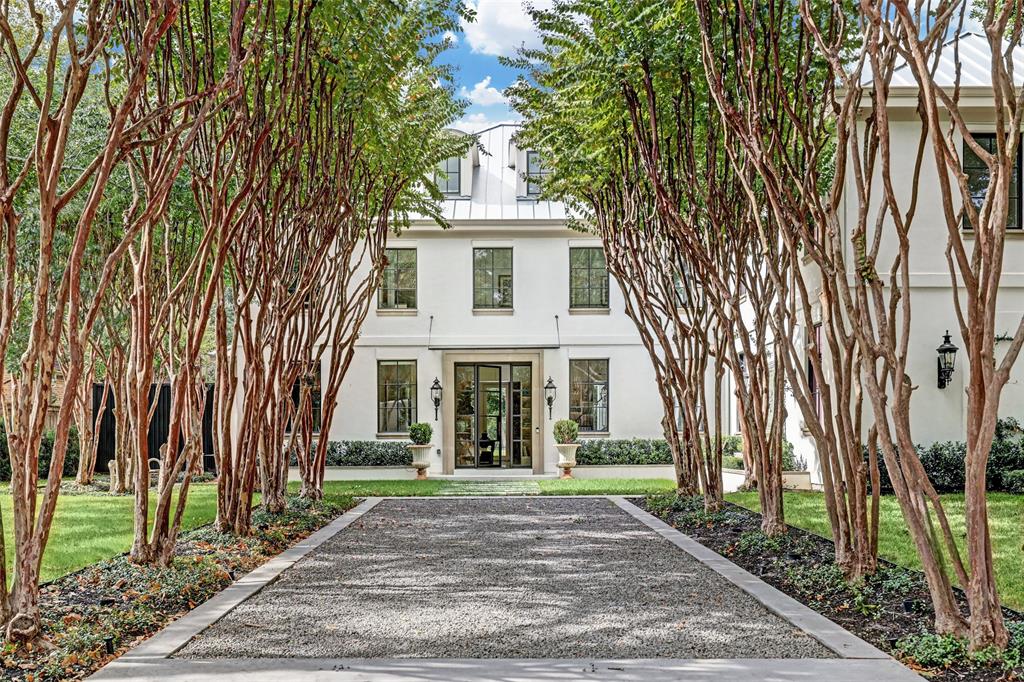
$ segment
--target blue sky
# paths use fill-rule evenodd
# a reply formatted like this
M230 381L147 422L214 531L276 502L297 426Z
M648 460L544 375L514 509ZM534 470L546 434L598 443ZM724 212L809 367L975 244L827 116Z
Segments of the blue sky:
M457 94L469 101L468 111L458 127L468 131L475 131L496 123L519 119L518 115L510 108L501 92L515 80L517 72L500 64L498 56L512 56L521 45L535 47L539 45L539 37L520 0L466 0L476 11L476 20L471 23L463 23L461 31L452 36L455 46L442 57L442 61L457 66L455 78ZM551 3L533 0L534 7L543 7Z

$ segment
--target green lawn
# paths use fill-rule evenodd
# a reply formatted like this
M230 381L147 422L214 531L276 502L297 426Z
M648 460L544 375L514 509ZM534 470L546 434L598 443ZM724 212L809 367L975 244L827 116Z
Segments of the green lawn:
M1004 493L989 493L990 528L994 545L994 557L998 586L1001 596L1008 606L1017 609L1024 609L1024 505L1024 496ZM896 499L890 496L881 498L879 541L879 555L901 565L916 568L920 567L916 552L907 533ZM784 510L787 523L823 536L831 538L831 530L824 508L824 499L820 493L790 492L784 495ZM962 548L965 532L963 494L941 496L955 536ZM757 492L730 494L726 496L729 501L759 512Z
M50 580L88 565L130 550L133 538L133 518L134 496L80 495L62 494L58 499L54 520L42 563L41 580ZM182 524L186 530L211 522L216 513L216 486L212 484L195 484L191 486ZM12 497L4 490L0 497L0 511L3 515L5 540L8 548L8 571L13 558Z
M43 560L41 580L50 580L88 565L128 551L132 543L134 498L130 496L109 496L100 494L62 495L58 499L54 522ZM672 481L653 479L628 479L582 480L540 480L541 492L546 495L569 494L610 494L637 495L672 491ZM377 481L329 481L324 484L326 497L415 496L436 495L445 481L381 480ZM216 512L216 485L208 483L191 486L183 524L186 530L212 522ZM12 499L5 489L0 489L0 512L3 516L5 540L8 548L8 570L13 556ZM298 492L298 483L289 485L292 492Z

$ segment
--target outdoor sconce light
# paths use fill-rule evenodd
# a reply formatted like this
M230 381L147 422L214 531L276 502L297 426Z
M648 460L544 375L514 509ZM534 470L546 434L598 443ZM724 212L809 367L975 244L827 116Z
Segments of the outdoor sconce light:
M937 360L938 380L938 388L943 389L950 383L951 377L954 371L955 359L958 347L951 342L951 337L947 329L943 342L937 349L938 356Z
M551 379L550 375L544 387L545 400L549 410L549 421L552 417L552 412L557 390L552 378Z
M435 422L438 418L438 410L441 403L442 393L442 387L437 377L436 376L430 389L431 400L432 400L435 410Z

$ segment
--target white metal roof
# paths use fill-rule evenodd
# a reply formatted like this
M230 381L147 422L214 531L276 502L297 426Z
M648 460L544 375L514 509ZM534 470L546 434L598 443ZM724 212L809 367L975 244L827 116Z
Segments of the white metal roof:
M500 124L476 133L479 149L479 165L473 166L472 187L469 196L446 198L443 202L443 215L449 221L535 221L566 220L566 209L562 202L535 199L519 196L520 189L523 185L518 174L525 172L516 161L517 151L513 142L513 137L520 127L516 124Z
M960 87L965 88L991 88L991 53L988 40L985 36L974 32L966 32L960 35L958 42L952 39L943 46L935 71L935 82L939 87L950 88L956 84L957 64L960 68ZM891 87L901 87L916 88L918 84L909 66L905 63L895 68L891 81ZM1019 86L1024 83L1024 47L1018 45L1013 51L1014 76L1015 84ZM870 77L866 77L866 82L870 82Z

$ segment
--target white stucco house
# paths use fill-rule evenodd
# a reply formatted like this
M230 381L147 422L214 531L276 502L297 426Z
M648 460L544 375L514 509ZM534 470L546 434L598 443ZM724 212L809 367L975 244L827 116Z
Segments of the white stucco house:
M938 379L938 350L948 330L952 344L963 347L954 305L954 294L946 254L948 229L942 210L936 163L929 143L923 158L916 212L910 232L910 298L912 305L908 375L916 388L911 401L911 428L914 441L925 446L940 441L966 441L967 380L970 369L960 352L951 375L945 383ZM979 143L994 145L994 119L988 42L984 36L968 33L959 38L958 60L951 46L944 50L936 69L937 83L951 93L959 66L961 92L959 105ZM921 128L917 84L907 65L894 71L888 100L891 130L892 178L907 178L909 182L895 186L904 210L908 204ZM997 333L1005 340L997 341L996 356L1000 357L1024 315L1024 220L1022 210L1022 175L1017 172L1008 222L996 320ZM1002 396L1000 415L1024 420L1024 361L1018 361ZM856 264L849 235L856 223L858 208L853 175L849 173L841 224L846 264ZM816 482L821 482L812 439L803 433L801 414L791 407L789 434L797 453L806 457ZM984 165L959 138L962 163L980 203L989 179ZM893 231L888 230L888 239L883 241L877 263L888 269L894 252ZM818 329L802 330L805 351L819 333ZM873 194L877 202L882 197L880 173L876 173ZM965 221L962 231L969 250L974 233ZM871 408L865 395L865 433L871 422ZM1016 62L1024 65L1024 50L1017 48ZM826 379L832 380L826 361ZM1022 154L1018 148L1018 168Z
M649 358L625 309L620 290L605 270L600 238L569 229L565 205L540 198L536 182L545 173L538 153L516 147L517 125L507 124L484 130L464 157L448 159L437 179L444 196L443 212L452 227L444 229L425 217L388 242L388 266L376 304L364 324L329 433L319 435L333 441L407 440L409 424L424 420L435 427L429 475L515 474L552 475L557 461L551 425L561 417L579 422L582 439L662 438L662 408ZM911 249L912 353L909 373L916 388L912 409L913 434L919 444L965 439L965 379L969 369L961 357L945 385L938 385L936 351L948 329L953 343L961 346L946 255L947 230L937 195L936 170L931 152L925 155ZM895 71L890 97L894 177L911 177L920 132L915 83L905 68ZM997 323L1012 334L1024 310L1024 189L1018 186L1006 244ZM980 35L961 39L962 96L976 100L968 110L980 136L993 130L986 44ZM819 464L801 413L790 396L786 436L811 472L811 483L821 485ZM1024 363L1019 363L1002 399L1002 414L1024 418ZM740 433L731 386L726 385L723 418L728 434ZM856 201L847 200L841 226L847 235L856 220ZM947 51L938 73L952 84L953 54ZM818 330L802 328L796 341L809 351ZM965 155L973 183L984 183L984 172ZM431 388L440 387L441 402L435 414ZM554 401L549 411L544 386L554 386ZM865 431L870 424L870 407L865 405Z
M388 241L388 265L375 309L367 316L328 436L330 440L408 439L408 425L421 420L434 426L430 475L453 475L479 473L554 474L557 457L551 428L557 419L572 418L580 424L582 439L662 438L662 408L649 357L624 306L620 290L607 274L600 238L568 229L566 208L562 203L538 199L539 187L529 180L544 173L538 153L515 146L516 125L499 125L478 133L478 141L464 157L449 159L438 179L450 228L443 229L430 219L415 220L410 228ZM441 402L436 414L431 395L435 380L441 386ZM555 388L551 410L546 403L545 384Z

